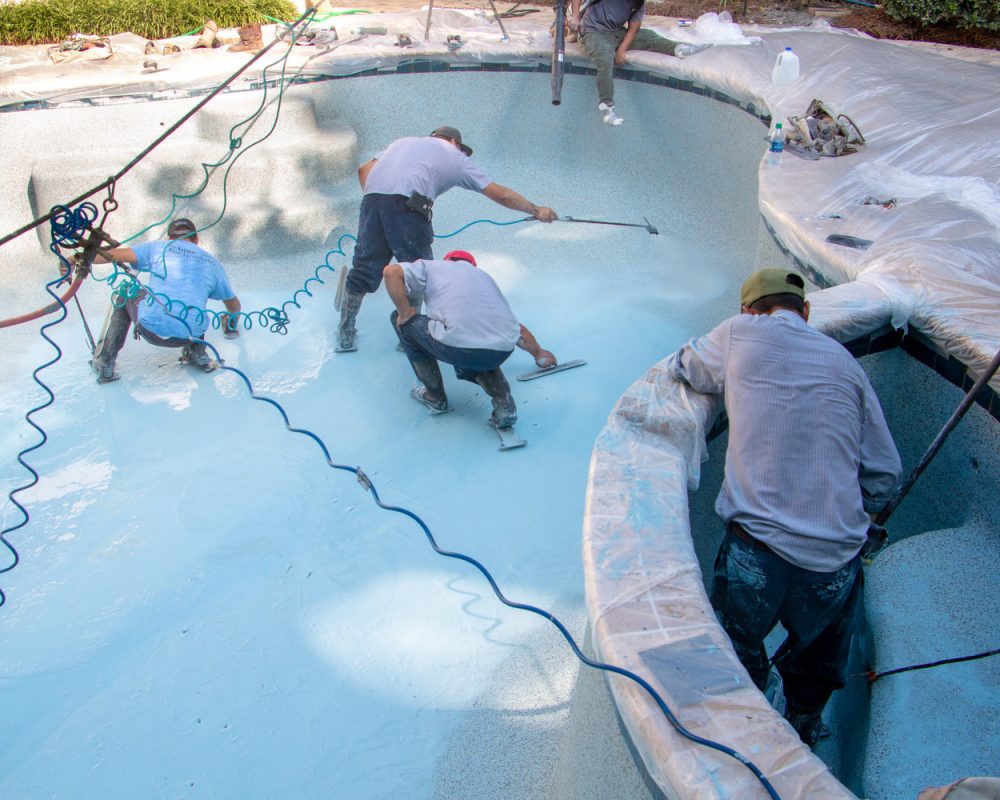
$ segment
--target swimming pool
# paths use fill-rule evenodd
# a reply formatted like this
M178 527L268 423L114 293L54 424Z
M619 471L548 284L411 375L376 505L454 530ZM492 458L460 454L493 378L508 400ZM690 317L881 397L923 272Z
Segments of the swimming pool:
M174 363L174 354L129 341L118 363L124 379L106 387L92 383L78 315L54 333L66 356L43 374L58 399L39 419L51 440L30 459L44 479L23 497L32 521L15 536L24 561L4 578L4 705L21 737L5 754L2 784L6 796L70 796L84 780L91 794L194 796L229 794L316 796L335 784L339 796L637 796L643 789L599 676L581 669L548 624L502 609L476 574L432 555L418 527L377 510L352 478L330 471L315 445L285 431L276 412L250 400L232 375L193 376ZM386 76L297 87L287 98L320 110L313 130L279 127L266 146L307 159L332 129L356 133L355 164L398 135L422 133L445 120L460 127L490 176L573 217L652 222L661 232L566 224L477 225L446 243L470 249L500 283L518 314L559 358L589 360L582 369L514 387L527 449L497 453L483 394L445 377L457 414L431 419L406 395L413 378L394 344L385 296L371 297L360 314L361 351L350 356L333 353L333 287L329 281L291 313L288 336L249 331L238 343L215 342L229 363L247 372L259 392L283 403L293 423L322 435L336 460L363 466L385 500L420 513L444 546L470 553L488 565L509 597L553 609L582 641L585 628L578 549L584 484L592 441L615 397L644 366L694 332L738 277L774 249L758 218L754 192L759 123L744 112L695 96L627 83L620 102L644 113L621 138L569 97L560 111L525 99L548 92L546 75ZM72 118L81 146L91 154L141 143L191 102L7 114L0 121L27 143ZM289 252L262 229L250 260L203 233L203 241L225 261L246 309L273 305L290 296L324 258L323 241ZM358 201L350 169L334 185L299 184L310 170L289 168L287 186L251 150L234 172L233 217L266 179L275 198L323 196L307 216L321 218ZM9 358L4 365L4 452L16 453L31 436L20 417L33 390L29 372L51 351L25 326L4 331ZM479 197L455 190L436 205L435 230L445 234L476 218L517 219ZM92 328L101 320L107 291L90 284L80 298ZM144 197L175 164L169 152L139 180ZM19 297L32 274L51 265L35 254L18 265ZM695 135L712 159L711 178L693 164L689 144ZM114 163L87 164L66 151L57 160L99 175ZM8 457L4 485L20 481L24 472ZM245 93L228 98L227 112L260 99ZM655 165L660 177L640 193L632 189ZM625 142L636 157L607 159L608 150ZM212 150L194 131L187 142L198 154ZM530 368L530 359L514 356L508 374ZM49 156L25 151L40 175ZM125 180L116 190L125 208L131 188ZM354 224L329 224L332 240Z

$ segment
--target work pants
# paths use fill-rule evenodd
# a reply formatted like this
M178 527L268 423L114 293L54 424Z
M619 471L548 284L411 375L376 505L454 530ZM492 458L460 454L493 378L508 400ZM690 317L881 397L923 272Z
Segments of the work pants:
M406 354L411 363L433 359L452 365L458 378L475 383L477 374L494 370L507 360L513 351L503 351L486 349L454 347L441 343L429 333L429 317L419 314L413 317L401 327L396 327L397 312L393 311L391 315L391 321Z
M613 81L614 59L616 51L624 38L626 30L616 32L586 31L582 33L581 42L596 67L597 73L597 86L600 102L610 106L614 104ZM672 55L678 43L641 27L629 49L655 52Z
M395 258L397 262L412 262L419 259L432 259L433 228L430 221L420 213L407 207L408 198L400 195L367 194L362 200L358 228L358 239L351 268L346 279L347 291L357 294L374 293L381 284L384 268Z
M863 580L859 555L838 570L827 573L814 572L796 567L765 547L746 541L730 529L720 547L715 565L712 600L718 619L730 638L737 655L756 685L764 691L770 667L763 641L779 621L789 635L775 654L774 664L782 678L787 707L786 713L806 714L822 710L832 693L846 684L846 673L852 638L858 627Z
M107 367L114 367L118 355L125 343L131 326L134 323L139 334L150 343L157 346L179 348L190 344L193 351L200 355L205 349L205 345L174 337L166 338L161 337L146 328L138 322L138 306L145 296L144 291L137 296L124 301L117 295L113 295L112 305L101 335L96 345L92 362L93 367L99 371Z

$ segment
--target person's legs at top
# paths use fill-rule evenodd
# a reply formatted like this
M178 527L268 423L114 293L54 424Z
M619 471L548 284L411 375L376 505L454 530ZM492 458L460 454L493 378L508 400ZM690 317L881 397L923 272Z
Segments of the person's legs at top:
M789 584L791 565L775 554L740 538L730 529L723 540L715 562L711 601L720 623L732 642L735 652L757 687L763 692L766 688L769 669L769 662L763 641L777 623Z
M581 36L581 42L594 64L597 72L596 80L599 99L599 109L603 114L605 123L615 126L621 125L623 121L614 108L613 74L615 53L624 36L624 32L619 33L596 31L584 31Z
M794 579L779 618L789 635L775 654L774 663L782 679L786 701L785 718L791 723L805 743L812 746L828 732L821 724L821 714L832 693L846 685L847 669L853 637L858 629L863 580L859 556L840 569L830 573L815 573L800 569Z
M654 52L669 55L676 55L676 51L680 43L662 36L646 28L640 28L628 51L636 50Z

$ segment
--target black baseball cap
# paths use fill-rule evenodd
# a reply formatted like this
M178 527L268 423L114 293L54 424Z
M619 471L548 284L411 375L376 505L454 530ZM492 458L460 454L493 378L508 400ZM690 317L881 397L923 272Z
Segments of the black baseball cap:
M186 218L176 218L169 224L167 233L170 238L182 238L197 234L197 228L191 220Z
M463 143L461 134L459 130L451 126L440 126L431 133L431 136L452 140L456 142L460 150L468 156L471 156L473 152L472 148Z

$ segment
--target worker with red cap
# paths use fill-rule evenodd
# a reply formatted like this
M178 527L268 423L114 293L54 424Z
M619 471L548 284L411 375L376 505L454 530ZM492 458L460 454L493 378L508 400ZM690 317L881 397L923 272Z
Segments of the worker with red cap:
M452 126L440 126L428 136L401 138L359 167L358 176L364 195L359 216L358 239L341 304L337 352L356 351L356 318L366 293L375 293L381 282L384 268L391 261L407 262L433 258L431 247L434 234L431 222L433 203L438 196L456 186L480 193L504 207L529 214L542 222L551 222L558 218L552 208L536 205L512 189L491 180L471 159L472 149L464 143L460 132ZM420 297L412 297L413 305L419 309Z
M500 368L517 346L532 355L538 368L556 366L556 356L540 346L532 333L518 321L495 281L477 266L474 255L457 249L448 253L443 260L421 260L389 264L384 271L386 288L396 308L391 319L402 346L420 383L414 386L411 395L436 414L450 410L438 361L453 365L457 378L478 384L491 397L493 408L489 423L500 429L508 429L516 422L517 412L508 381ZM427 308L422 315L408 299L415 294L423 296Z

